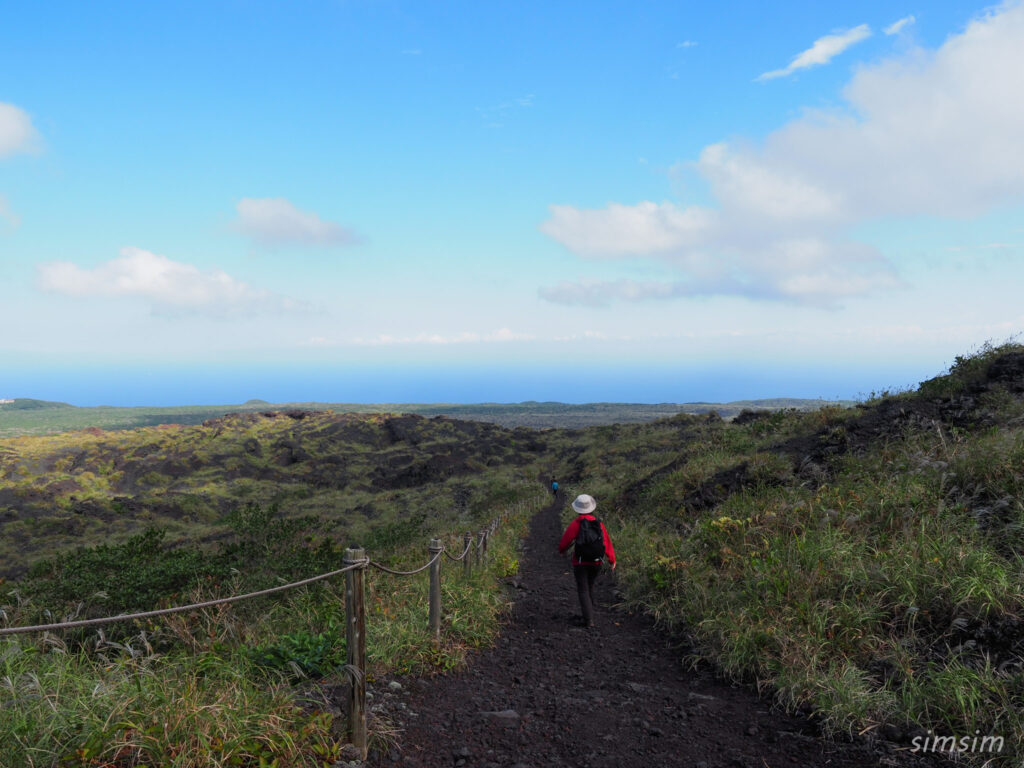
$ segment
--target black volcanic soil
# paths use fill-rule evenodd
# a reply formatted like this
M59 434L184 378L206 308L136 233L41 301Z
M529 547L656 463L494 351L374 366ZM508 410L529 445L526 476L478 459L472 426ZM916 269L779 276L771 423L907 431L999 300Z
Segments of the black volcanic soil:
M614 608L615 585L607 570L598 582L598 626L590 631L573 625L578 603L568 561L554 553L561 532L559 514L564 498L536 516L524 546L520 574L513 582L515 600L510 619L495 647L477 654L464 671L430 679L401 679L398 687L378 680L375 704L402 729L399 747L382 754L371 753L368 765L414 768L547 768L551 766L638 768L685 765L694 768L776 768L780 766L828 766L832 768L863 768L867 766L936 766L948 763L924 759L881 742L838 743L821 737L813 721L784 714L749 689L718 680L712 671L685 668L681 661L684 652L643 617Z

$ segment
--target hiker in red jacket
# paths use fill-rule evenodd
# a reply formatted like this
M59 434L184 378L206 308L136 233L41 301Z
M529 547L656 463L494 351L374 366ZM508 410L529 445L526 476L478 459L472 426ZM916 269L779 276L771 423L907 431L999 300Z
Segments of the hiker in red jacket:
M595 517L596 502L590 495L580 494L571 505L578 515L569 525L563 534L558 547L558 552L564 555L570 546L574 546L572 561L584 626L594 627L593 612L594 601L593 586L600 571L602 563L607 560L611 565L613 571L616 566L616 558L610 537L602 522Z

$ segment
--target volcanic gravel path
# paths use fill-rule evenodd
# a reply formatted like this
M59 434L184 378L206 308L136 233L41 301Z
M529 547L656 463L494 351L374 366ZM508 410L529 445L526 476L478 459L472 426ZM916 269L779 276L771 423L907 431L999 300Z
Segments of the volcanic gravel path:
M835 743L819 736L813 722L784 714L746 687L734 686L716 678L712 671L684 668L681 650L644 617L615 609L615 583L607 567L598 582L597 627L587 630L574 625L578 607L569 562L554 551L562 531L559 514L567 501L562 497L535 517L524 545L519 576L512 583L515 599L510 619L495 647L476 654L464 670L435 678L378 684L377 705L401 728L400 747L371 757L370 765L415 768L548 768L552 766L638 768L685 766L696 768L777 768L781 766L828 766L832 768L945 765L881 743Z

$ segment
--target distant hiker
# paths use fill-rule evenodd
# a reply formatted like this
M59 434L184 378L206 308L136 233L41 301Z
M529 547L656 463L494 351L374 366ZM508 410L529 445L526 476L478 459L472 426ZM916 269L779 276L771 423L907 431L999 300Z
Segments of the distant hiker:
M553 496L557 496L559 486L557 480L551 479L551 487Z
M614 571L616 565L616 559L611 540L603 523L593 514L596 508L596 502L590 495L580 494L571 505L578 516L567 527L559 543L558 552L563 555L570 546L574 546L572 562L584 627L594 627L593 611L595 603L593 595L593 587L602 565L606 558Z

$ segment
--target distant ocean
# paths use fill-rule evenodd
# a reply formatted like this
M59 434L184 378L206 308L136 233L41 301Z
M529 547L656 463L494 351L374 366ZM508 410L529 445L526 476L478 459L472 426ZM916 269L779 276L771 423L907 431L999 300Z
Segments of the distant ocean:
M875 391L911 387L941 371L821 367L789 368L578 365L520 367L312 367L307 365L142 367L108 368L93 366L29 369L5 364L0 372L0 398L25 397L66 402L80 406L165 406L203 404L238 404L254 398L271 402L448 403L555 401L570 403L599 402L717 402L778 397L859 399Z

